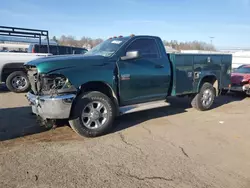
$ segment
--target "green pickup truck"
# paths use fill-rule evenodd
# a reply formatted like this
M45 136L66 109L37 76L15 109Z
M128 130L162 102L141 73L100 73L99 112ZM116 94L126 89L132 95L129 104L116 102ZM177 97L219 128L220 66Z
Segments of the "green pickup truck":
M203 111L210 109L216 96L220 95L221 91L230 85L230 78L232 59L232 55L220 54L197 54L167 53L161 39L155 36L136 36L133 35L125 37L114 37L107 40L98 45L83 55L69 55L53 56L37 59L26 63L25 66L28 72L28 77L31 84L31 91L26 96L32 107L32 111L45 123L49 123L59 119L68 119L70 125L75 132L82 136L93 137L103 135L111 130L115 117L127 113L133 112L144 109L152 108L164 103L169 96L187 96L191 97L191 103L194 108Z

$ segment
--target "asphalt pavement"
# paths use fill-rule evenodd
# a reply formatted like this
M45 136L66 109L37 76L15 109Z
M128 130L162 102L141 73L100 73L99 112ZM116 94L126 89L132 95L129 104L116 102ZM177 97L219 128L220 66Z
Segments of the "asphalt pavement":
M47 130L39 126L23 94L12 93L2 88L0 96L0 187L7 188L11 187L26 188L44 188L51 187L55 188L96 187L114 187L131 188L135 187L190 188L250 188L250 159L250 99L242 96L222 96L216 99L213 110L200 112L190 107L189 100L185 98L169 98L169 106L125 115L116 119L114 131L104 136L95 138L86 138L78 136L67 124L67 122L62 122L60 126L54 130Z

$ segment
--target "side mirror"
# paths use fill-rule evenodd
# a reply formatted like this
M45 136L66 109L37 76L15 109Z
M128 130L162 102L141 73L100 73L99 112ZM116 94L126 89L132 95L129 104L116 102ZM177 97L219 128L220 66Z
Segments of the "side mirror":
M121 60L129 60L139 58L139 51L128 51L127 53L126 51L126 56L121 57Z

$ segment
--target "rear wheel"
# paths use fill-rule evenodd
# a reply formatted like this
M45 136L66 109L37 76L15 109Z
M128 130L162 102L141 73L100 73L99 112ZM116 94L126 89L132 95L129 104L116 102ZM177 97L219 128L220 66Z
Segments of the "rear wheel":
M94 137L102 135L108 132L111 128L114 120L115 114L115 110L114 105L111 99L103 93L95 91L91 91L91 92L84 93L78 97L73 108L72 114L69 123L73 130L81 136L92 137Z
M212 84L205 82L202 86L199 93L195 95L195 96L192 100L191 105L198 110L203 111L210 109L214 101L215 95L215 90L212 85Z
M22 71L14 71L16 72L12 72L7 78L6 81L6 85L9 90L16 93L19 93L28 91L30 87L30 83L26 74Z

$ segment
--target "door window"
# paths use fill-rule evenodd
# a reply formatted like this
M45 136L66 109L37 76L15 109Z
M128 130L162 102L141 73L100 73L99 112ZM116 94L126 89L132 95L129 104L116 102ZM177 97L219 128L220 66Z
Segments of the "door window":
M158 50L157 45L154 39L136 39L136 40L132 42L129 46L126 51L139 51L141 57L146 58L157 58L159 57L159 53Z

